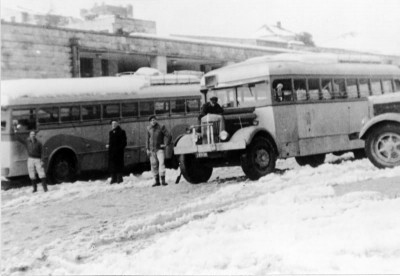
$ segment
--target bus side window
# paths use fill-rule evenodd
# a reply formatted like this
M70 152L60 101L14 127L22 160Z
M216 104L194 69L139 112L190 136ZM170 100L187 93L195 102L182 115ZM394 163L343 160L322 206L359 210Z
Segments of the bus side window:
M371 79L371 87L372 95L380 95L382 94L381 83L379 79Z
M357 79L347 79L346 82L346 89L348 98L358 98L358 92Z
M61 122L65 122L78 121L80 120L80 110L79 106L71 106L69 107L60 107L60 116Z
M308 96L310 100L319 100L320 98L320 90L319 79L308 79Z
M155 102L155 111L156 115L162 115L166 116L169 115L169 110L170 110L169 106L169 102L168 100L166 101L159 101Z
M383 90L385 94L392 93L393 93L393 89L392 82L390 79L385 79L387 80L382 80Z
M343 79L334 79L333 86L333 92L334 98L346 98L346 93L345 80Z
M12 113L12 118L13 125L12 125L14 132L22 132L36 129L36 110L34 109L26 109L24 110L13 110Z
M275 101L279 102L284 101L291 101L293 100L292 89L292 84L291 79L278 79L273 81L272 86L273 88Z
M362 79L359 79L359 85L360 93L360 97L368 97L370 95L370 91L369 80L364 78L360 78Z
M100 119L100 106L98 105L83 105L81 110L82 114L82 119L85 120L91 120Z
M322 99L331 99L332 97L332 80L330 79L322 79L321 81L322 91L321 89L322 95Z
M304 79L294 79L294 89L297 102L298 101L305 101L307 100L306 85L306 80Z
M44 124L57 123L59 120L59 111L58 107L43 107L45 108L40 108L38 111L38 119L39 123Z
M122 117L137 117L138 115L138 104L137 102L133 102L131 103L122 103Z
M140 116L148 116L153 115L155 114L154 109L154 102L152 101L147 101L145 102L140 102Z
M103 105L103 118L106 119L116 118L120 118L120 105L118 104L106 104L108 105Z
M174 114L178 114L185 113L185 100L183 99L174 99L176 100L171 100L171 113Z
M187 112L194 113L199 113L200 111L200 101L197 99L188 99L186 103L187 107Z

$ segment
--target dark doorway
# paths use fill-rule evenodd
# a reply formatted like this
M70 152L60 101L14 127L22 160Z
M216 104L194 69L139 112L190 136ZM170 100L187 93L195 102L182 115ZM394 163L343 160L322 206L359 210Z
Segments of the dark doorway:
M106 59L102 59L101 62L101 75L104 76L109 76L109 61Z

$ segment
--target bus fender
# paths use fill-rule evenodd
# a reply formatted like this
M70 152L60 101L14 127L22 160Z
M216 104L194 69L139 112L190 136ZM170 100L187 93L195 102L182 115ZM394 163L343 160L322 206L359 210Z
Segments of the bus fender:
M400 114L398 113L384 113L386 114L379 115L375 117L374 117L365 124L362 128L360 132L359 137L361 139L366 139L366 134L371 128L380 123L390 121L400 123Z
M185 152L194 152L196 151L196 147L193 143L192 135L188 134L180 136L180 139L175 142L174 153L176 155L178 155Z
M252 141L254 137L259 135L265 137L270 140L274 147L277 153L277 146L274 139L273 135L264 128L255 126L251 126L251 127L242 128L235 132L233 136L231 137L230 141L235 142L246 140L245 141L248 146Z
M76 152L72 147L66 146L61 146L51 150L53 151L49 154L48 159L46 163L46 167L45 171L48 171L50 168L51 163L53 160L54 156L60 152L61 151L66 150L71 151L74 155L75 160L77 163L77 165L78 171L80 167L78 163L79 162L77 156L78 156Z

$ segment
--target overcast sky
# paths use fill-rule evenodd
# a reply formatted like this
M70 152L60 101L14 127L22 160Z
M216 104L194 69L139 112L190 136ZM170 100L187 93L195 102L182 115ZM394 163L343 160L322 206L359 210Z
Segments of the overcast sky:
M135 18L152 20L156 21L158 34L179 34L202 35L251 38L257 30L264 24L274 24L279 20L284 28L297 32L305 31L312 34L318 46L341 46L362 50L369 49L382 52L400 54L400 0L99 0L1 0L2 12L6 12L6 8L19 9L24 9L29 12L52 12L58 14L78 16L80 9L90 8L96 3L105 3L115 5L124 5L132 4ZM353 33L353 36L344 36L342 35Z

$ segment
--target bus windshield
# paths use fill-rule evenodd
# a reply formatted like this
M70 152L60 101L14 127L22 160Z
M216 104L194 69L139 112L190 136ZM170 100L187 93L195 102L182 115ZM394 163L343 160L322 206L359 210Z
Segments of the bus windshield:
M218 97L219 101L217 102L223 107L251 107L264 105L271 102L270 96L269 89L266 82L261 82L257 83L253 83L230 88L209 91L208 96L206 97L210 98L214 96Z

